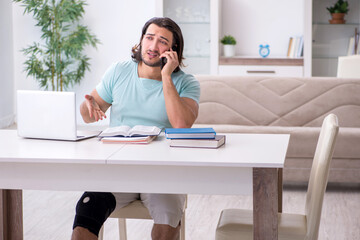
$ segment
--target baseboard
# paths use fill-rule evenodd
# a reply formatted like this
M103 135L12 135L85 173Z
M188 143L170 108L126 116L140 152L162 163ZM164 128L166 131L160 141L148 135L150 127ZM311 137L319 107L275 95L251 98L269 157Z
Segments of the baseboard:
M13 114L6 116L0 119L0 129L2 128L6 128L12 125L13 123L14 125L14 121L15 115Z

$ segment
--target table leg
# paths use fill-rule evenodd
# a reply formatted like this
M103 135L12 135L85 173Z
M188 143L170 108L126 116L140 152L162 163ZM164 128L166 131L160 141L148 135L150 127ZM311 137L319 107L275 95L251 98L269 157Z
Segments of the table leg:
M278 212L281 213L282 213L283 197L283 168L279 168L278 171Z
M274 168L253 168L253 216L254 236L253 234L255 240L262 240L266 239L277 240L278 238L278 219L277 215L278 211L278 169Z
M22 190L0 190L0 240L23 240L23 224L22 203Z

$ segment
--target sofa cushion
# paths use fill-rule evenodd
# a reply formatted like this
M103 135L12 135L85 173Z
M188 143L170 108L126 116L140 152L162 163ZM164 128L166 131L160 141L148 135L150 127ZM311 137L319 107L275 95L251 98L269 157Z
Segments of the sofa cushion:
M313 158L320 132L320 127L292 127L270 126L249 126L225 124L194 124L194 127L213 127L217 133L261 133L284 134L290 134L290 138L289 147L287 153L287 157L296 158ZM360 128L350 128L340 127L337 140L335 147L333 158L358 159L360 155L360 147L355 147L355 143L360 143Z
M360 127L360 83L359 79L314 78L255 77L235 76L196 75L196 78L200 81L201 91L199 115L195 123L204 124L231 124L255 126L290 126L320 127L325 116L331 113L337 114L339 121L339 126L344 127Z

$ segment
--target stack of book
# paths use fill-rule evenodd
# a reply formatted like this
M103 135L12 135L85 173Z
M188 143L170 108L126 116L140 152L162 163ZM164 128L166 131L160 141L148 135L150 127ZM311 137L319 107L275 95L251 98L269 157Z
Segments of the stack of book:
M287 54L288 57L293 58L298 58L303 56L303 52L304 42L303 36L299 36L301 37L290 37L289 42Z
M108 128L101 132L98 136L103 143L128 143L145 144L149 143L155 139L160 133L161 129L155 126L149 126L137 125L132 128L128 126L120 126Z
M360 40L359 36L356 35L356 37L350 37L349 42L347 53L348 56L353 55L360 54L360 49L359 44L360 46Z
M213 128L165 128L165 135L167 139L170 139L170 147L179 147L200 148L218 148L225 144L226 136L224 135L217 135Z

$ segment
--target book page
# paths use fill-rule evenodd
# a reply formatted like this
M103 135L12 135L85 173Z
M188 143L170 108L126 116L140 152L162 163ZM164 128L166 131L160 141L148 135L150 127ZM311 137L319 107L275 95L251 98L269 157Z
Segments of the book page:
M128 137L106 137L102 138L102 140L103 142L108 141L120 142L124 142L141 141L145 141L151 137L149 136L141 136L139 137L130 137L132 138Z
M119 135L128 136L128 133L131 128L128 126L116 126L118 127L113 127L105 129L99 136L99 137L110 136L114 136Z
M150 136L134 137L105 137L100 140L104 143L128 143L141 144L145 144L149 143L154 140L157 136L155 134L154 136Z
M129 134L130 136L135 135L158 135L161 131L161 129L155 126L149 126L139 125L135 125L129 132Z

